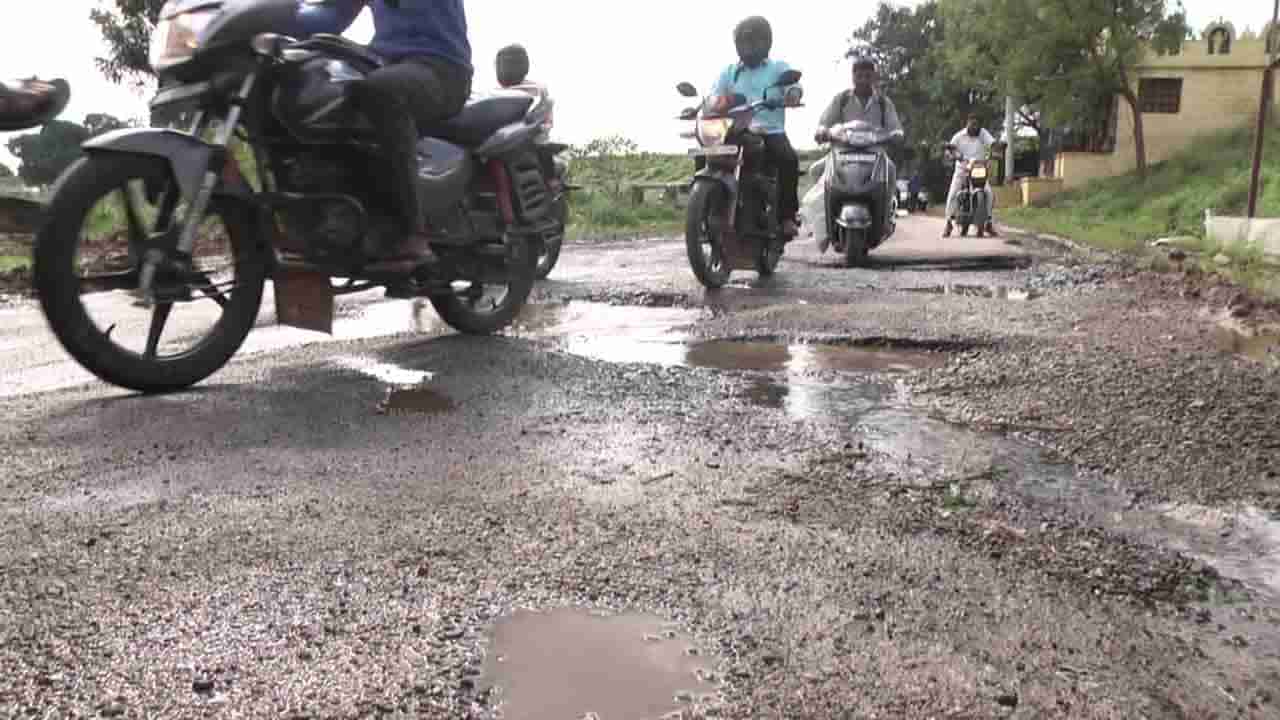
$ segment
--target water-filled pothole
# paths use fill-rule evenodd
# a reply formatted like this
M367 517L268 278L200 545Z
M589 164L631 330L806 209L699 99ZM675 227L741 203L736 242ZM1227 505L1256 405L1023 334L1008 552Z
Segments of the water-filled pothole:
M710 683L712 661L659 618L642 615L602 616L571 608L542 613L522 611L497 622L490 640L482 687L491 687L504 717L525 720L564 720L593 715L599 718L655 718L696 701L713 702L716 686Z
M1033 289L998 285L948 284L908 288L903 288L907 292L924 293L931 294L1019 301L1035 300L1041 294Z

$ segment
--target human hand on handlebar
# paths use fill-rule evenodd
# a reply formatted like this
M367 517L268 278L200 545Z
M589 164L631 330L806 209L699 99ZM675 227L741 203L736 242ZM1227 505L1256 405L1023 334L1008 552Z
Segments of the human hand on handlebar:
M819 144L827 142L829 139L829 130L824 126L819 126L815 132L814 139Z

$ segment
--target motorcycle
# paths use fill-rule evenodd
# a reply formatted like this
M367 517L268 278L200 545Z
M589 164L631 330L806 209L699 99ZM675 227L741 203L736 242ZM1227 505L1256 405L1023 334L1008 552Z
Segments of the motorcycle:
M34 279L44 314L61 344L81 365L109 383L144 392L163 392L189 387L217 371L235 354L255 324L267 279L271 279L279 323L332 334L335 296L384 286L392 297L425 296L446 323L465 334L491 334L512 323L533 288L542 239L553 228L551 196L534 143L550 105L524 93L501 93L470 101L458 115L427 129L417 147L419 200L433 230L434 263L374 261L381 249L402 242L401 230L368 120L347 98L346 86L385 64L382 57L339 36L320 34L300 41L274 31L292 26L298 0L169 0L162 8L151 46L151 64L162 82L151 106L195 108L194 120L187 132L163 128L123 129L86 141L83 156L60 176L35 252ZM87 305L110 308L109 301L84 301L80 289L135 292L152 311L141 352L115 342L127 327L91 321ZM102 268L92 259L76 262L81 235L105 195L127 222L128 232L96 237L86 247L118 237L128 238L127 260ZM208 334L196 335L184 324L180 339L199 338L190 349L161 355L160 342L172 309L200 304L219 314ZM75 277L82 265L96 273L89 279Z
M713 290L724 286L733 270L755 270L761 277L774 274L788 239L783 235L778 214L778 181L773 168L765 161L765 139L751 121L759 110L799 106L799 88L791 88L784 100L767 100L768 90L796 85L802 75L798 70L788 70L754 102L739 94L723 98L705 98L699 107L685 108L678 119L694 122L694 130L683 135L695 139L699 145L688 152L697 165L688 202L686 226L686 249L692 271L702 285ZM695 86L684 81L676 87L682 97L699 97Z
M831 246L844 255L846 267L852 267L865 264L869 251L879 246L895 233L898 198L893 189L897 185L896 168L885 147L900 136L860 120L833 126L826 131L831 147L826 159L823 177L827 228Z
M0 132L17 132L31 129L47 124L61 114L70 100L70 86L63 78L46 81L32 77L18 80L0 80ZM23 234L34 232L39 226L44 215L42 204L35 200L18 196L0 195L0 232Z
M555 226L545 233L541 252L538 257L536 278L545 279L556 265L562 246L568 221L568 193L582 188L567 181L568 163L560 156L570 148L567 144L550 142L550 132L553 126L553 113L549 111L543 123L543 130L536 142L538 156L552 196L550 217L555 221ZM513 91L519 91L542 97L549 103L553 103L545 87L534 83L521 83L507 88Z
M955 223L959 225L961 238L966 236L971 225L976 228L976 236L980 238L984 237L991 214L989 199L985 189L988 183L989 161L984 159L966 160L960 157L956 162L955 172L963 173L963 183L957 195ZM949 154L954 156L956 152L955 146L947 144L946 149ZM950 236L950 224L944 231L944 237Z
M903 179L896 180L897 200L897 205L899 209L910 212L913 208L913 204L908 181Z

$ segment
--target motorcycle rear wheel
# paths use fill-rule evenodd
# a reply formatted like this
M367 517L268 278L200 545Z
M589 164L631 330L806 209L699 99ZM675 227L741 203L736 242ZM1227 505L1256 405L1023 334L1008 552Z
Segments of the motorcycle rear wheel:
M133 244L140 238L177 238L172 230L177 203L157 213L154 233L131 222L126 236L130 238L128 256L114 262L130 269L93 278L81 278L76 270L103 263L104 254L94 261L80 254L92 252L92 243L117 236L88 237L101 201L134 183L164 188L166 193L178 193L167 162L157 158L129 155L82 157L63 173L47 212L48 222L39 232L34 254L33 277L41 308L56 338L80 365L108 383L144 393L172 392L194 385L221 369L241 346L257 319L267 272L265 254L255 241L252 209L215 195L204 218L220 219L230 241L234 280L224 293L207 274L200 291L221 306L221 314L213 327L187 350L171 355L160 355L160 339L173 308L191 303L183 300L154 303L145 348L140 353L118 344L112 337L119 323L115 321L103 331L91 317L81 291L108 277L115 290L136 290L140 260ZM122 310L127 304L122 297L94 298L109 309ZM186 281L173 280L174 287L184 287ZM132 215L126 199L125 213Z
M558 261L568 220L567 202L562 198L553 210L557 217L559 225L559 232L544 239L542 254L538 256L536 272L536 279L545 279L554 268Z
M499 300L495 300L486 295L485 283L475 282L448 293L430 296L430 301L437 312L446 323L461 333L473 335L487 335L495 333L510 325L523 308L536 281L538 257L527 239L514 237L509 240L505 262L507 273L506 287Z

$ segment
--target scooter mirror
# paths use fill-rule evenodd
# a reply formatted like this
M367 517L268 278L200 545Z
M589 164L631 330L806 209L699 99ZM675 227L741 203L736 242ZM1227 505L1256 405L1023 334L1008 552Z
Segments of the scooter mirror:
M698 94L696 88L690 83L686 82L682 82L677 85L677 90L683 97L697 97Z

